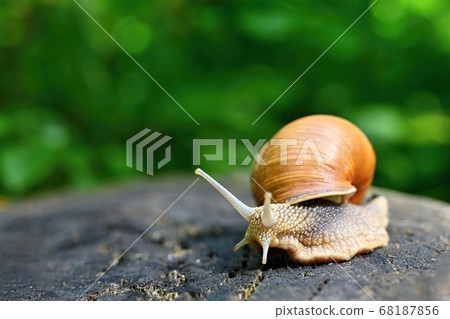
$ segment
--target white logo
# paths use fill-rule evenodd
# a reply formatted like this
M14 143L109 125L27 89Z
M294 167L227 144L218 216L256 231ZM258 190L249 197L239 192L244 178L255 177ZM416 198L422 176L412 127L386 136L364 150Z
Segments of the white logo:
M161 133L155 131L147 137L143 139L142 138L152 131L146 128L132 137L126 141L126 166L133 168L133 150L136 149L136 169L143 172L144 149L146 152L147 165L146 174L153 176L154 170L154 158L153 153L166 143L172 138L165 135L154 143L151 144L154 140L161 136ZM165 157L157 163L157 169L159 169L169 162L171 159L171 147L172 146L168 145L165 150ZM135 146L134 144L139 140L139 141Z

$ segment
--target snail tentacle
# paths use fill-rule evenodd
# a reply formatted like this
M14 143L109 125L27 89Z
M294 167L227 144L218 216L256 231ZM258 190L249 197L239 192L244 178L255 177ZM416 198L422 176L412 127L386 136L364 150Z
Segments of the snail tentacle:
M265 239L261 244L263 249L262 260L262 264L266 264L267 260L268 251L270 246L270 239Z
M201 176L211 184L216 190L220 192L225 199L227 199L230 203L240 214L247 222L249 222L251 213L253 209L242 202L224 187L201 169L197 168L195 171L196 174Z
M263 212L261 216L261 221L264 226L269 228L276 224L276 218L270 207L271 201L271 193L267 192L265 194L265 199L263 208Z
M250 243L247 238L248 237L244 237L241 241L236 244L233 249L236 252L238 250L242 247Z

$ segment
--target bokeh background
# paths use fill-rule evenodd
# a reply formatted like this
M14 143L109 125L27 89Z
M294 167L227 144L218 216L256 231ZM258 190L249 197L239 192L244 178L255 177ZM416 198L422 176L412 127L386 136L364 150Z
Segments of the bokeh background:
M375 185L448 200L450 192L450 116L450 2L446 0L381 0L349 31L252 127L254 120L372 3L368 1L263 0L245 1L224 1L152 0L145 1L79 0L80 4L151 74L201 125L197 125L71 0L27 1L23 0L0 0L0 199L4 201L61 189L89 188L137 178L162 178L173 175L192 174L192 138L247 138L254 142L261 138L269 138L283 125L301 116L316 113L326 113L342 116L357 124L371 139L378 157ZM151 177L125 166L125 141L145 127L172 136L172 161ZM230 166L226 155L223 161L203 162L201 166L217 176L249 170L249 166ZM238 163L249 154L243 144L237 143Z

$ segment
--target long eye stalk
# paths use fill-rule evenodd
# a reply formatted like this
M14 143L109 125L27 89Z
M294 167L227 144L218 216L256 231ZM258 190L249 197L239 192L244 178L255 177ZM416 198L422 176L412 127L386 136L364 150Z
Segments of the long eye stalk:
M209 175L199 168L198 167L195 171L196 174L201 176L211 184L217 191L221 193L240 214L248 223L250 220L250 215L253 209L243 203L231 193L224 187L216 181Z
M271 227L276 223L276 219L272 211L270 206L271 200L271 193L267 192L265 194L265 199L263 209L262 220L262 224L267 227Z

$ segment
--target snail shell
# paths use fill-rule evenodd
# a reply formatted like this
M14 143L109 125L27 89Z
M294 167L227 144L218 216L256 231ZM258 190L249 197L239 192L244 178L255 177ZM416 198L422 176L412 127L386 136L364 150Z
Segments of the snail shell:
M263 247L262 263L266 264L269 247L285 249L293 261L308 264L349 260L354 256L387 245L389 238L386 228L388 221L388 206L386 198L382 196L374 196L361 205L357 205L363 198L373 179L375 163L375 155L372 147L366 136L355 126L346 120L334 116L324 115L315 115L301 118L283 127L260 152L266 165L255 164L252 171L252 189L259 207L248 207L211 177L200 169L196 169L196 173L204 178L226 198L249 224L245 237L235 246L234 251L247 244ZM286 158L280 153L281 147L287 147ZM312 154L307 156L309 149Z
M274 201L278 203L296 204L300 202L317 198L328 198L340 202L360 203L372 181L375 167L375 154L370 142L360 129L345 119L329 115L313 115L298 119L286 125L261 149L260 154L267 165L259 165L255 162L252 172L252 190L258 206L264 204L264 192L271 192ZM287 162L282 163L281 146L272 144L274 140L287 147ZM294 140L297 145L291 145ZM302 156L308 159L302 161Z

